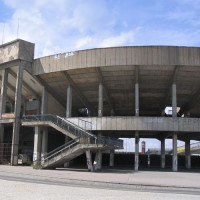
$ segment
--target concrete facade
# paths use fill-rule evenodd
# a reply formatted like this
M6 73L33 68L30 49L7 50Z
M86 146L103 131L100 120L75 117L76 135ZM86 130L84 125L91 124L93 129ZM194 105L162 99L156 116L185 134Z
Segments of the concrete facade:
M11 164L16 166L20 139L21 119L22 114L53 114L64 118L82 128L90 131L94 134L118 138L122 137L135 138L135 170L139 169L139 138L154 138L161 141L161 167L165 168L165 139L169 138L173 139L173 152L172 171L178 171L177 142L178 139L186 142L186 167L191 168L189 142L191 140L200 140L200 65L200 48L194 47L155 46L129 47L117 47L86 50L48 56L42 58L34 59L34 44L21 40L16 40L0 46L1 95L0 100L0 136L2 142L4 137L4 125L8 124L13 127ZM35 128L34 151L34 160L47 154L49 143L48 124L40 123L31 125ZM95 160L97 169L101 169L102 152L99 150L96 154ZM89 169L93 171L91 156L91 152L87 150L87 157ZM172 107L172 115L166 117L163 112L167 106ZM39 107L27 110L26 107L35 101ZM114 166L114 154L112 150L110 154L110 166Z

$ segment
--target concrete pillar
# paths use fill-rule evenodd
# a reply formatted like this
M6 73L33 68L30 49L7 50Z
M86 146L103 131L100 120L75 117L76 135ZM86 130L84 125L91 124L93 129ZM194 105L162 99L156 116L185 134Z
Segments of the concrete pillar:
M12 141L11 158L11 165L17 165L18 163L18 153L19 137L20 121L21 103L22 88L23 76L23 67L21 66L18 67L16 82L15 104L14 113L15 117L13 125L13 132Z
M48 151L48 127L42 127L42 143L41 156L44 157L45 157Z
M45 87L43 87L42 94L41 109L41 115L43 115L47 113L47 91Z
M96 171L97 170L101 170L102 168L102 151L100 150L99 149L96 153L94 163L94 170ZM98 137L101 137L102 135L100 131L98 134Z
M173 134L173 154L172 165L172 169L174 172L178 171L178 163L177 148L177 134L175 131Z
M92 161L91 151L89 150L86 151L86 156L87 162L88 170L93 171L94 171Z
M98 108L98 117L102 117L103 115L103 87L102 83L99 83L99 93Z
M66 111L66 118L71 117L72 109L72 89L71 85L68 85L67 90L67 96Z
M45 157L48 151L48 127L42 127L42 145L41 156L44 157ZM41 115L45 115L47 112L47 91L45 87L44 86L42 92L41 107Z
M139 133L137 130L135 133L135 171L138 171L139 163Z
M177 117L177 101L176 88L176 84L177 83L173 82L172 87L172 117Z
M114 150L110 150L110 167L114 167Z
M2 72L2 82L1 89L0 104L0 119L2 118L2 114L5 113L6 105L7 90L8 78L8 69L3 69ZM3 142L4 140L4 124L1 124L0 122L0 142Z
M33 159L33 163L34 165L38 165L40 160L41 150L41 130L40 126L35 126L34 141L34 148Z
M27 103L26 99L23 99L23 115L27 114L26 113L26 103Z
M165 168L165 139L161 139L161 168Z
M191 167L191 159L190 144L190 140L188 137L185 141L185 167L188 169L192 168Z
M136 71L135 80L136 78L135 85L135 116L137 116L138 118L139 114L139 71L138 67L136 67Z
M70 84L69 84L67 88L67 95L66 110L66 118L67 118L71 117L72 109L72 88ZM65 142L66 144L69 140L70 142L70 138L67 136L65 136ZM64 165L64 167L69 167L70 162L65 162Z

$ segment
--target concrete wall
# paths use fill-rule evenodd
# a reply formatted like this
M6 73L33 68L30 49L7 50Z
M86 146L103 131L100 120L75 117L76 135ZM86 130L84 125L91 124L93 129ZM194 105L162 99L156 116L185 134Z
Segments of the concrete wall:
M0 64L7 62L12 61L19 59L26 61L32 62L34 57L34 44L21 40L17 40L1 45L0 46Z
M200 65L200 48L192 47L183 47L161 46L145 46L143 47L123 47L107 48L87 50L78 51L61 54L54 55L36 59L34 62L33 73L36 75L52 72L61 71L79 68L99 67L104 66L113 66L136 65L187 65L196 66Z
M103 118L95 117L91 117L87 118L68 118L68 120L80 126L85 129L90 129L91 126L93 131L98 130L113 131L117 130L126 131L136 130L141 131L168 131L189 132L200 132L200 119L198 118L182 118L160 117L101 117ZM81 121L84 120L88 122Z

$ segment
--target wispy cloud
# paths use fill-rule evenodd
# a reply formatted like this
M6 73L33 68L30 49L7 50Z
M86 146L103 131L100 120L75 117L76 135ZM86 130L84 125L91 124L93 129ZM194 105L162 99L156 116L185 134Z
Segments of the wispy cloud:
M87 48L130 45L183 45L196 46L200 45L200 7L197 0L192 1L186 0L170 1L159 0L145 1L133 0L120 1L118 0L103 0L99 1L89 0L81 1L83 0L51 0L51 3L47 0L0 0L12 10L12 15L3 21L0 20L0 33L2 33L3 25L5 22L5 41L9 41L17 37L17 26L19 18L19 37L23 39L36 43L36 57L50 54Z

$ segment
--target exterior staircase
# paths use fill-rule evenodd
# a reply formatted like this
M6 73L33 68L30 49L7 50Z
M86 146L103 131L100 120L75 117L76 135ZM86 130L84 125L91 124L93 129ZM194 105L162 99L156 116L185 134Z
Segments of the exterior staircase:
M47 125L52 127L66 135L72 138L72 140L50 152L39 160L39 164L41 168L54 168L64 163L69 161L78 156L84 153L88 150L98 150L103 149L101 150L123 149L123 140L115 139L107 137L98 137L78 126L72 123L65 119L55 115L30 115L28 116L23 116L21 121L23 126L34 126Z

